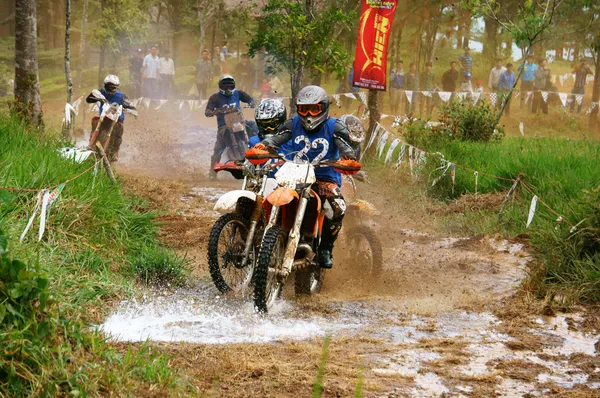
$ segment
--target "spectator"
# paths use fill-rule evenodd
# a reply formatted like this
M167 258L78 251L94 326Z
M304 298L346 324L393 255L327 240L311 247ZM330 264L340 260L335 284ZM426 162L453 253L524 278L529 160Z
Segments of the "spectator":
M453 61L450 64L450 69L442 75L442 87L443 91L448 92L452 92L456 91L457 81L459 77L459 73L457 69L457 63Z
M495 67L491 69L489 76L488 85L490 92L497 93L498 99L500 96L500 91L498 85L500 77L507 69L502 65L502 59L497 59ZM496 108L500 108L500 101L496 101Z
M508 63L506 69L501 75L499 79L498 85L498 89L503 102L506 102L504 110L505 115L508 116L510 115L510 110L511 94L514 87L516 83L516 76L514 72L512 63ZM498 100L497 103L501 103Z
M484 90L482 81L481 80L477 80L476 85L476 89L475 87L474 92L478 93L483 94Z
M283 96L284 88L284 87L281 81L277 76L273 74L274 75L270 75L269 83L271 87L272 92L274 93L276 97L280 97Z
M460 56L458 60L459 60L461 72L461 78L464 79L467 73L471 74L472 68L472 62L471 49L467 47L465 50L464 54Z
M141 49L137 49L132 55L129 60L130 66L129 64L130 81L131 85L130 92L131 98L137 98L141 97L142 93L141 91L142 87L142 69L144 57Z
M420 114L423 118L423 107L425 107L425 111L428 118L430 118L433 110L432 93L434 89L434 82L435 74L432 70L432 62L425 62L425 70L421 76L421 90L425 92L429 92L429 95L424 95L420 103Z
M262 85L260 90L261 94L261 99L270 98L272 95L272 88L266 76L263 80Z
M538 68L536 68L534 75L534 89L532 109L532 113L536 114L539 108L541 108L544 114L548 114L548 106L547 101L543 100L542 91L547 89L550 79L550 68L547 67L547 59L541 60Z
M402 94L402 90L404 87L404 81L403 60L396 61L396 67L391 71L390 82L390 110L393 115L400 115L400 109Z
M463 92L467 92L471 93L473 90L471 79L472 77L470 72L466 72L461 83L461 91Z
M241 58L241 62L237 66L235 70L236 83L240 90L247 92L252 92L253 87L254 83L255 73L255 69L248 55L244 54Z
M410 102L407 100L405 107L405 111L408 117L412 118L415 112L418 100L419 80L419 75L417 71L417 67L415 63L411 63L409 67L409 73L405 77L405 91L412 91L412 98Z
M163 57L160 58L160 62L159 75L161 84L162 98L168 98L174 84L174 80L175 70L174 63L173 59L169 58L169 54L167 50L163 50Z
M229 56L229 51L226 44L224 44L221 50L221 59L226 61Z
M156 46L152 46L151 49L150 54L147 54L144 58L142 66L143 86L143 96L145 97L154 99L158 97L158 83L157 83L160 66L160 60L157 54L158 50Z
M523 70L522 74L521 85L520 89L521 93L520 108L523 109L526 99L528 92L534 91L534 86L535 72L538 67L533 61L533 55L528 55L525 63L521 64L519 68Z
M213 63L211 62L210 57L208 50L204 49L202 52L201 58L196 62L195 69L195 81L200 99L207 99L207 93L208 87L213 75L214 69Z
M572 94L570 108L570 112L573 113L576 100L576 95L584 95L585 91L585 87L587 79L587 75L590 74L593 76L593 73L589 66L587 61L583 60L577 68L573 72L575 75L575 81L574 86L571 92ZM582 102L578 102L578 106L577 113L579 114L582 109Z

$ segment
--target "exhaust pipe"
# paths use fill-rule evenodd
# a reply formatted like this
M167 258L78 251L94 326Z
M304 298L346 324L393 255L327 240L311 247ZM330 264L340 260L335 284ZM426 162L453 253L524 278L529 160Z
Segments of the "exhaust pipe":
M297 249L297 253L304 255L300 258L294 260L294 267L302 267L310 264L313 260L315 254L310 245L305 243L301 243Z

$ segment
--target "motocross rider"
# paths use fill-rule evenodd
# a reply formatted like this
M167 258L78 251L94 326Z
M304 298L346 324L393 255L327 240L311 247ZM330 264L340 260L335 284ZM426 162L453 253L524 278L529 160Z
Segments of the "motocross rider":
M108 104L111 104L115 103L122 106L125 109L137 109L132 104L124 93L119 91L120 83L118 76L114 75L108 75L104 80L104 86L100 91L102 95L106 98ZM118 120L114 126L111 135L111 143L109 148L104 148L109 157L110 162L118 162L118 154L122 141L124 129L123 125L125 114L123 111ZM99 114L102 114L102 110L104 105L103 101L97 98L91 93L86 99L86 103L91 103L100 102L99 110ZM96 130L99 120L99 115L92 118L92 131Z
M258 127L258 135L250 138L249 143L250 148L259 143L263 140L276 134L279 128L287 119L287 111L285 106L281 100L277 99L264 99L257 107L255 111L255 121Z
M280 147L286 143L294 153L303 153L312 162L318 162L322 160L342 158L355 160L355 150L350 144L349 133L345 125L329 115L329 99L324 89L318 86L306 86L298 93L297 102L297 115L285 122L279 129L277 134L264 140L255 147L259 148L270 147ZM346 204L340 190L342 180L339 172L330 167L319 167L315 169L316 181L314 188L324 204L325 218L321 240L318 252L319 263L322 268L332 268L333 263L332 254L333 247L342 225L342 221L346 210Z
M222 75L218 83L219 91L211 96L208 101L205 111L205 117L217 116L218 131L211 159L211 168L209 175L209 179L216 179L216 173L213 169L214 165L219 162L222 155L226 148L226 144L224 136L226 132L227 128L223 114L217 112L220 107L227 106L234 106L240 109L240 102L248 103L250 107L254 107L255 103L251 96L240 90L236 90L235 79L230 75Z

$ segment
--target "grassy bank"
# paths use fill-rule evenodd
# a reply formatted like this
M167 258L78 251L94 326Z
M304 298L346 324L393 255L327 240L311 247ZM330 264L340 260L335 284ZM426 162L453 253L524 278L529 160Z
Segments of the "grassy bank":
M141 395L145 391L185 391L188 387L168 366L168 357L154 354L146 345L123 352L107 344L103 335L91 327L100 322L112 303L131 294L136 281L149 280L165 283L181 283L185 277L184 262L158 244L153 214L146 212L144 202L137 198L126 195L100 172L95 179L90 171L66 185L59 199L49 210L46 232L41 242L37 241L38 220L22 243L18 240L35 205L37 193L0 190L0 333L0 394L10 396L89 394ZM56 150L60 142L31 130L15 118L0 114L0 186L7 187L40 189L61 183L89 168L93 161L80 164L62 158Z
M464 235L499 234L505 237L525 236L531 245L537 260L532 270L531 284L541 296L561 294L565 303L580 301L598 302L600 297L600 169L597 165L600 154L600 143L592 141L577 141L565 139L536 138L530 139L509 137L496 142L478 142L453 140L423 131L417 132L404 129L405 137L412 144L432 153L439 152L450 162L499 177L514 179L521 173L524 181L542 200L565 219L578 226L573 231L567 222L556 223L558 217L538 202L535 217L530 227L526 228L528 212L533 195L521 185L503 213L499 215L502 199L513 183L480 174L478 178L478 197L469 196L469 206L463 206L460 213L449 211L441 216L443 227L453 233ZM421 171L418 178L432 198L442 202L461 201L462 195L475 193L475 177L473 172L457 167L454 187L449 173L432 187L432 180L441 175L439 158L429 156L428 161ZM372 166L377 174L386 175L385 179L393 183L392 165L384 165L377 159ZM393 158L397 158L398 148Z

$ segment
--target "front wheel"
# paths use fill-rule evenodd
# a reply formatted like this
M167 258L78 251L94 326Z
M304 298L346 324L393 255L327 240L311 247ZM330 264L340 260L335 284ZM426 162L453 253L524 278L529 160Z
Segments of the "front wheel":
M248 234L250 221L239 214L235 213L228 213L220 217L214 224L210 234L208 246L208 259L210 275L215 285L220 292L225 293L229 291L239 291L246 288L251 281L254 270L254 250L251 251L245 265L242 265L246 241Z
M255 279L254 298L254 302L257 312L266 314L275 301L279 296L282 290L283 284L279 279L277 274L283 262L286 248L286 234L280 226L273 226L268 230L264 236L258 257Z

